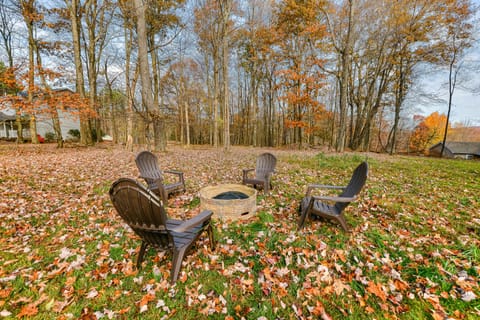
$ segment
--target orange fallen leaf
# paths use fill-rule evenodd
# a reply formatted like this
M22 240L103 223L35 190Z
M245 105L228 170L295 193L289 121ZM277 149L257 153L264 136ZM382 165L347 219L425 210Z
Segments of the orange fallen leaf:
M119 314L121 315L129 312L131 308L129 307L122 309L118 311L118 315Z
M4 289L0 290L0 298L2 298L3 299L8 297L12 291L14 289L10 288L6 288L8 289Z
M323 305L319 300L318 302L317 300L316 305L312 311L312 314L322 319L323 320L330 320L332 319L330 315L326 313L325 309Z
M372 307L368 306L365 308L365 309L368 314L370 314L374 312L374 309Z
M384 302L388 299L387 298L386 294L383 290L380 284L377 284L372 281L370 281L367 288L367 291L373 294L379 298Z
M396 290L400 291L404 291L409 288L409 285L405 282L397 279L393 281L395 282L394 283Z
M23 306L17 316L17 318L21 318L26 316L29 317L34 316L38 313L38 309L36 305L34 304L28 304L30 305Z
M139 304L140 307L147 305L147 304L155 299L155 295L150 293L144 295L140 301Z
M445 316L435 311L432 314L432 318L435 320L441 320L445 319Z

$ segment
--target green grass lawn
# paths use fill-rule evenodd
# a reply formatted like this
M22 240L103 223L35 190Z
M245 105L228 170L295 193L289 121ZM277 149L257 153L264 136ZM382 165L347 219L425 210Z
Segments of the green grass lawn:
M31 146L0 145L0 318L63 319L132 319L330 319L478 319L480 315L480 162L368 154L341 154L268 149L279 158L270 195L259 192L257 214L247 221L233 222L215 221L216 251L209 250L208 237L202 237L185 260L176 286L169 283L171 261L168 255L150 250L140 271L135 268L136 254L141 242L118 217L107 195L112 182L122 176L137 177L134 154L112 146L89 148L67 148L60 151L49 145ZM174 217L188 217L199 212L198 190L210 184L241 182L241 169L254 167L256 155L265 150L249 148L233 148L231 152L204 148L186 150L179 147L170 147L167 153L157 153L162 168L183 170L187 181L187 192L169 199L167 212ZM369 163L369 177L359 199L346 208L345 216L352 232L344 233L339 226L327 221L307 221L303 231L297 231L298 205L309 183L343 185L347 183L354 168L366 158Z

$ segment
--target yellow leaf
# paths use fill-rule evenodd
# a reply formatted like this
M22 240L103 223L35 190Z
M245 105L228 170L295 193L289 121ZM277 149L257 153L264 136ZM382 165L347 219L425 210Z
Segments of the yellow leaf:
M55 300L53 297L47 304L46 302L45 309L48 311L50 311L54 305L55 301Z

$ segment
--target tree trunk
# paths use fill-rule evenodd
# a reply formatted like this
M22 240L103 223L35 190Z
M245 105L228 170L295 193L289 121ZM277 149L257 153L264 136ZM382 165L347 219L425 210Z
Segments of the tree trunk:
M63 148L63 138L62 134L60 121L58 113L57 106L58 100L53 96L44 74L42 61L38 46L34 43L35 50L37 63L37 68L40 72L39 73L40 79L44 90L50 99L48 99L48 103L49 103L48 107L51 117L54 132L57 144L57 148ZM50 105L53 101L54 105Z
M133 38L132 31L125 22L124 27L125 52L125 61L126 59L125 68L126 97L127 102L126 119L126 140L125 149L128 151L133 151L133 96L131 84L130 79L130 62L132 47Z
M159 90L159 70L157 52L155 40L155 34L152 32L150 32L149 47L150 54L152 67L151 68L153 75L153 94L154 104L159 107L159 95L160 97Z
M345 144L347 127L347 95L351 48L351 36L353 13L353 0L349 0L349 9L348 26L346 31L345 42L340 57L341 64L340 68L339 91L339 123L337 139L336 144L336 151L343 152L345 148Z
M222 88L223 96L223 107L224 119L223 117L224 135L223 139L224 141L224 149L229 151L230 147L230 116L228 98L229 94L228 89L229 91L228 84L228 42L225 34L222 40L222 62L223 90Z
M137 28L138 50L138 59L140 72L142 100L145 106L146 111L151 117L153 122L154 138L154 147L164 152L166 148L165 133L165 128L164 121L154 103L150 70L148 59L148 45L146 28L145 7L142 0L134 0L136 11L136 15L137 19L136 24Z
M72 1L65 0L66 4L69 5L69 11L71 23L73 48L74 52L74 59L76 75L76 92L79 94L81 99L86 99L85 90L83 68L81 56L80 33L80 21L81 16L79 7L80 1L78 0L70 0ZM93 144L89 121L88 117L80 112L80 143L84 145L89 145Z
M0 0L0 18L1 22L0 33L2 37L4 47L7 54L9 67L12 68L14 67L14 63L13 50L12 44L15 22L10 16L12 12L8 7L5 0Z
M214 144L214 124L213 126L214 120L214 111L212 95L213 90L212 85L212 83L210 75L210 67L209 60L207 54L204 54L204 60L206 72L206 76L207 96L207 107L209 119L208 121L209 125L208 124L209 136L209 144L212 145Z
M213 59L213 107L212 105L213 111L213 144L216 149L219 144L219 117L218 111L219 93L219 61L218 54L214 52Z
M449 92L448 109L447 116L444 133L441 150L440 155L440 157L443 157L443 155L447 138L449 125L449 121L451 112L453 96L455 90L457 78L458 69L454 71L456 59L456 51L454 51L453 57L449 65Z
M96 102L97 92L97 86L96 49L95 40L96 36L95 23L92 27L92 25L88 26L88 36L89 42L87 47L88 53L88 70L89 92L88 96L90 108L94 110L99 114L99 109ZM93 128L95 131L95 136L96 142L101 142L101 132L100 123L97 119L93 119Z
M190 147L190 129L189 112L188 104L185 100L184 106L185 112L185 121L186 139L186 146L189 147Z
M16 113L17 134L17 143L23 144L24 142L23 131L23 127L21 114L20 110L17 110Z
M28 82L28 101L29 107L31 111L30 118L30 133L31 141L34 145L38 143L37 135L36 122L35 112L33 104L35 83L34 79L35 75L35 63L34 59L35 47L35 42L33 30L34 27L33 22L28 14L33 14L33 12L28 12L24 17L27 26L28 34L28 55L29 59ZM33 1L31 1L31 6L33 7Z
M221 92L223 93L222 99L223 119L223 141L225 150L230 150L230 113L229 104L228 67L229 43L228 24L230 20L232 1L230 0L223 0L219 2L221 18L220 35L219 43L221 44L220 49L222 72L222 88Z

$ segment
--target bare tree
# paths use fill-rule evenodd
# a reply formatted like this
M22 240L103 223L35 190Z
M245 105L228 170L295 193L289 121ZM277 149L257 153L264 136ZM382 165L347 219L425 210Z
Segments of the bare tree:
M38 143L36 122L36 111L34 107L35 81L35 23L39 18L37 12L35 0L21 0L19 3L22 15L26 25L28 34L28 81L27 100L30 116L30 134L32 143L36 144Z
M100 70L100 65L107 38L107 31L113 16L113 4L109 1L86 1L84 7L84 19L86 27L81 29L83 38L84 49L87 59L87 70L89 89L88 96L90 107L99 114L99 109L97 101L98 81L98 77ZM101 141L101 128L99 118L93 119L93 129L95 133L95 137L97 142Z
M0 35L2 39L3 45L8 58L8 65L11 69L14 65L14 59L12 43L13 39L13 34L14 28L18 21L15 16L15 12L12 8L12 0L0 0Z
M76 91L82 100L86 98L85 89L84 73L83 68L81 48L81 20L83 9L82 9L80 0L64 0L69 14L71 27L73 50L75 69ZM93 141L88 117L82 114L80 117L80 142L84 145L89 145L93 144Z
M136 80L138 75L137 68L135 68L135 76L131 80L131 72L130 68L134 34L134 23L135 12L133 9L132 2L128 0L120 0L119 5L123 21L124 40L125 50L125 87L127 104L126 113L127 124L126 125L126 142L125 146L126 150L133 151L133 124L134 110L133 106L134 102L134 93L136 85Z
M452 3L445 12L445 30L447 40L442 43L441 57L439 62L448 64L448 86L449 90L448 99L448 107L447 118L440 156L443 156L447 137L454 93L457 85L458 75L462 67L462 56L465 50L471 46L473 42L472 32L473 27L470 21L472 14L468 0L459 0Z
M154 138L155 140L154 147L158 148L162 151L166 150L165 132L164 128L165 128L164 120L161 116L153 98L153 94L150 70L148 59L148 47L146 23L146 7L142 0L134 0L137 21L136 22L138 47L138 56L141 85L142 100L148 115L151 117L153 124Z

